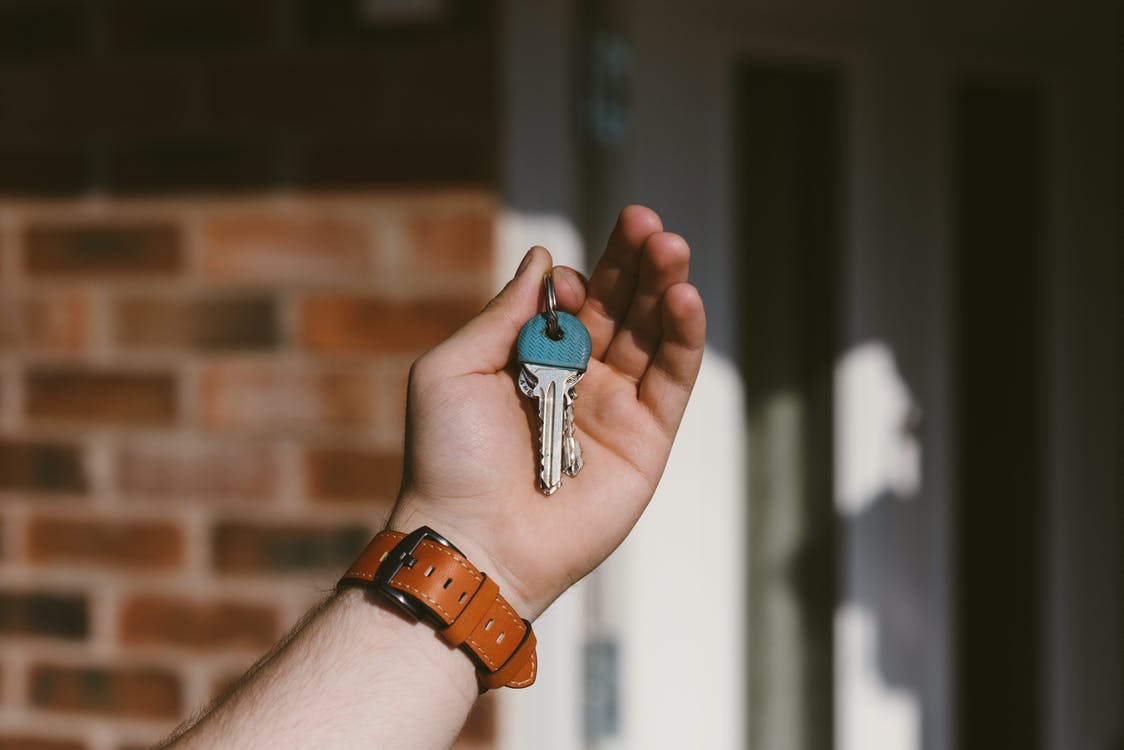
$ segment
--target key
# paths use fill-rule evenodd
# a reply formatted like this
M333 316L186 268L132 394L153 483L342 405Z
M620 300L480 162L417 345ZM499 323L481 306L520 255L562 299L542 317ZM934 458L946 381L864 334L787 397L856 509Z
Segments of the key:
M584 462L580 445L574 433L573 414L573 402L577 395L572 385L566 392L566 399L563 428L563 444L562 469L565 474L572 477L576 476L584 466Z
M562 448L562 472L571 477L576 476L584 465L581 448L575 434L573 420L573 402L577 396L574 386L576 379L565 392L566 394L563 417ZM535 386L536 378L526 367L522 367L519 373L519 385L522 392L529 397L535 397ZM584 373L578 373L576 377L579 380Z
M522 366L519 378L520 390L538 400L540 428L539 443L540 454L539 471L540 489L548 496L559 488L563 471L571 476L575 475L583 463L573 430L572 416L573 388L584 372L588 363L591 347L589 335L583 324L573 316L555 309L551 279L548 274L545 280L547 288L547 311L528 320L520 331L516 348L518 358Z
M565 407L565 391L568 387L574 374L574 370L530 364L526 366L535 380L534 395L538 400L540 425L540 487L546 495L553 494L560 486L563 466Z

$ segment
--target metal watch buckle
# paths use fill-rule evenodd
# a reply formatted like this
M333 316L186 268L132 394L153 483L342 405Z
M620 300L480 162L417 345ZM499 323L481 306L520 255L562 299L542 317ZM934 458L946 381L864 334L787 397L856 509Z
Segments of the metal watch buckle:
M375 588L399 604L401 608L417 620L425 619L428 614L430 620L437 617L430 613L427 607L412 595L392 588L390 584L395 575L404 567L412 569L418 560L412 555L422 541L429 539L451 549L458 554L463 555L459 549L439 534L428 527L422 526L404 537L386 556L379 566L373 579Z

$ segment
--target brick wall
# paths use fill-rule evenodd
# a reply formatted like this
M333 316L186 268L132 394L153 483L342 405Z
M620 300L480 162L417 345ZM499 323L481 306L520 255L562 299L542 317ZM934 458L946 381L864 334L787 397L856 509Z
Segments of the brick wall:
M0 201L0 748L123 750L153 742L230 682L324 593L388 513L399 479L405 379L411 360L478 310L490 295L495 203L488 190L433 190L342 195L112 200ZM473 718L461 747L489 747L495 718L487 701Z
M410 361L478 308L490 293L498 136L497 13L494 0L374 3L357 0L0 0L0 748L118 750L150 743L228 683L318 598L387 512L398 483L404 383ZM489 702L471 720L464 746L488 747L494 720Z

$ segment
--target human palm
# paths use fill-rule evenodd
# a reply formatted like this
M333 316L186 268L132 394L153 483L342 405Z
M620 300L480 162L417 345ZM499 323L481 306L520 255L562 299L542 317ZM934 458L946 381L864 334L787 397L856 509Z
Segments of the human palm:
M407 416L406 468L402 491L389 526L406 532L424 524L434 527L499 582L507 597L526 617L535 617L564 590L599 564L623 540L647 505L658 482L699 367L705 335L705 316L696 290L686 283L690 252L681 237L661 231L658 215L637 205L624 210L588 286L574 270L552 266L548 251L533 248L516 276L477 318L416 362L410 380ZM585 375L578 385L573 417L585 460L585 468L548 498L538 490L538 405L519 391L512 354L519 328L538 311L544 273L554 273L560 309L575 313L591 332L592 355Z

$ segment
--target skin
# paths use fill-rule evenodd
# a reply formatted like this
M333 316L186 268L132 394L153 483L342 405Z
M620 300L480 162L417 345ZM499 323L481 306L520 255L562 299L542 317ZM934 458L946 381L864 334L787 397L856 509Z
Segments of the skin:
M407 532L426 524L441 533L498 583L505 597L523 617L534 620L567 588L594 569L621 543L645 509L659 481L700 366L705 339L705 313L697 290L687 282L690 252L684 238L664 231L659 217L648 208L625 207L588 282L571 268L555 267L546 248L532 247L512 280L481 313L415 363L409 381L404 481L388 527ZM445 748L454 740L477 696L473 667L466 656L442 643L429 626L411 622L370 593L348 588L314 610L222 700L167 741L164 747L368 747ZM591 333L592 355L573 412L586 467L548 498L539 491L537 478L538 408L519 391L513 349L521 325L540 310L544 273L553 273L559 309L576 314Z

